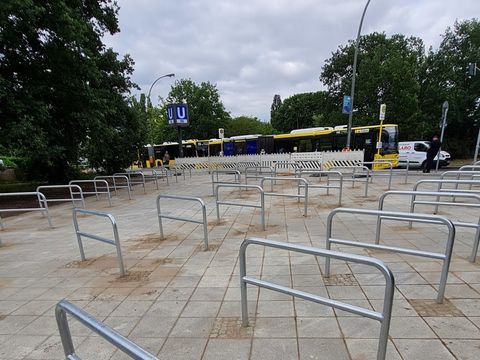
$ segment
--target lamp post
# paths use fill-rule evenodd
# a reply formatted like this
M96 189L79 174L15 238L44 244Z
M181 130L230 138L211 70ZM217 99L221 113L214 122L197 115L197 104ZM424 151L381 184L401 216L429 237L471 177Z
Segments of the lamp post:
M348 122L347 133L347 139L346 148L350 150L351 144L351 135L352 123L353 113L354 99L355 85L356 75L357 61L359 46L361 30L365 14L371 0L368 0L364 8L360 22L357 35L356 42L354 57L353 70L351 90L351 100L349 116Z
M174 73L170 73L170 74L163 75L157 78L152 84L149 90L147 97L147 103L150 102L150 97L151 91L153 87L160 79L168 77L174 77L175 75Z
M175 76L174 72L169 74L163 75L159 77L154 81L150 87L146 100L146 108L145 106L146 115L148 123L147 125L150 126L149 118L148 113L148 104L151 103L150 99L151 91L153 87L160 79L168 77L173 77ZM154 151L153 140L151 146L147 146L148 152L149 160L154 166L154 158L155 154ZM149 139L152 140L154 139Z

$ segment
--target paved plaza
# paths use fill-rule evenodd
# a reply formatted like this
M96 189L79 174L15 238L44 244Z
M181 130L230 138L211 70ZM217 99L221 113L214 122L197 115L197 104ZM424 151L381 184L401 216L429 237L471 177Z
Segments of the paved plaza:
M206 174L194 174L189 178L161 182L159 191L152 183L147 183L147 194L137 185L130 201L124 189L112 198L112 208L104 198L87 197L86 208L111 213L117 221L127 276L120 277L114 246L88 239L83 240L87 260L82 263L73 225L71 203L51 207L53 230L39 213L27 213L3 219L5 228L1 231L0 264L0 359L65 359L53 310L58 301L65 299L88 312L161 359L322 359L376 359L380 325L377 321L269 290L248 285L249 327L241 327L239 264L239 248L245 237L258 237L325 249L327 215L338 206L337 190L310 189L308 216L303 216L303 202L293 198L266 197L266 230L262 230L259 209L224 205L220 207L221 221L217 222L210 177ZM442 261L375 250L333 245L331 249L375 257L384 261L394 274L396 284L387 353L387 359L397 360L442 359L479 359L480 350L480 262L469 263L475 229L457 228L444 303L436 304ZM324 277L324 258L252 245L247 249L247 275L376 311L382 311L385 280L378 270L362 265L333 261L331 277ZM406 222L385 221L381 233L382 244L444 253L447 239L447 230L443 225L415 224L411 230ZM202 225L164 219L165 240L160 238L156 201L157 194L174 194L201 197L207 205L209 250L204 252ZM70 318L69 323L77 355L83 359L123 359L128 357L75 320ZM334 218L333 234L337 238L374 242L376 217L340 214ZM364 183L345 184L342 205L348 208L377 209L379 196L387 189L387 178L377 177L370 186L368 197L364 197ZM174 200L162 200L162 210L170 214L202 220L200 208L196 203ZM111 238L112 228L104 218L80 215L78 220L83 231ZM236 203L256 203L260 197L252 190L221 189L221 198ZM439 215L478 223L478 210L441 206ZM391 190L411 190L420 173L414 172L405 185L403 175L395 175ZM389 210L408 211L410 202L405 198L391 197L384 207ZM297 193L294 183L280 181L274 188L277 192ZM419 206L416 211L432 214L433 206ZM316 184L320 178L305 177ZM432 184L421 189L434 189Z

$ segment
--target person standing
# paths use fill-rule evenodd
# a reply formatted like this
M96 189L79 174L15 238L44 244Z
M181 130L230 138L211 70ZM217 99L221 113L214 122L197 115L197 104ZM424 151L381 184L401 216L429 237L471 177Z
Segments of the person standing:
M165 166L169 165L170 157L169 153L167 152L169 151L165 151L165 153L163 159L163 165Z
M430 147L428 148L427 153L426 165L424 169L423 170L424 173L430 173L430 171L434 166L434 159L437 155L441 146L441 143L437 135L435 135L430 143Z

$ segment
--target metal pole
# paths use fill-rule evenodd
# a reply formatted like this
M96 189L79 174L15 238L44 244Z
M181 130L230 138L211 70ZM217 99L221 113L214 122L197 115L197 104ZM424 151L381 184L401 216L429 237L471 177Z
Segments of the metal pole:
M354 57L353 70L352 78L351 95L351 99L349 117L348 121L347 134L347 140L346 147L350 150L351 144L351 134L353 114L355 83L356 77L357 61L359 46L361 30L365 14L371 0L368 0L363 11L358 30L356 41Z
M448 103L449 102L445 101L442 106L443 112L442 125L441 130L440 143L440 147L437 154L436 170L434 171L438 172L439 165L441 154L441 145L443 141L444 133L446 125L447 120L448 108Z
M148 105L149 100L150 102L150 97L151 91L154 85L161 79L167 77L173 77L176 75L173 73L169 74L167 74L159 77L153 82L149 90L147 97L147 104L145 105Z
M480 128L479 126L479 130L478 132L476 145L475 149L474 160L474 164L477 160L479 150L480 142Z

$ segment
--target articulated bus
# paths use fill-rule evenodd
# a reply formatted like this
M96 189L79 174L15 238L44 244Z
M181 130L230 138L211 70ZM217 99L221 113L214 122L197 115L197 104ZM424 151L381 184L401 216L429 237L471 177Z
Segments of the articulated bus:
M216 156L220 155L229 156L243 154L308 152L323 151L341 151L346 147L347 137L347 125L332 127L321 127L293 130L288 134L268 135L250 135L234 137L223 139L210 139L208 146L208 156ZM379 142L380 125L353 127L351 135L351 149L358 150L364 150L364 162L370 162L377 160L388 160L392 162L394 167L398 165L398 126L394 124L381 125L381 138ZM381 143L381 148L376 146Z
M347 125L332 127L321 127L293 130L288 134L266 135L244 135L221 139L199 140L183 140L184 157L221 156L231 156L245 154L259 154L333 151L341 151L346 147L347 137ZM386 160L391 161L394 167L398 166L399 155L398 150L398 125L392 124L376 125L353 127L351 134L351 150L364 150L364 162L370 162L377 160ZM171 142L147 147L149 153L142 155L142 161L147 167L161 165L165 151L169 151L170 159L174 160L178 155L178 143ZM377 169L388 166L376 166Z

